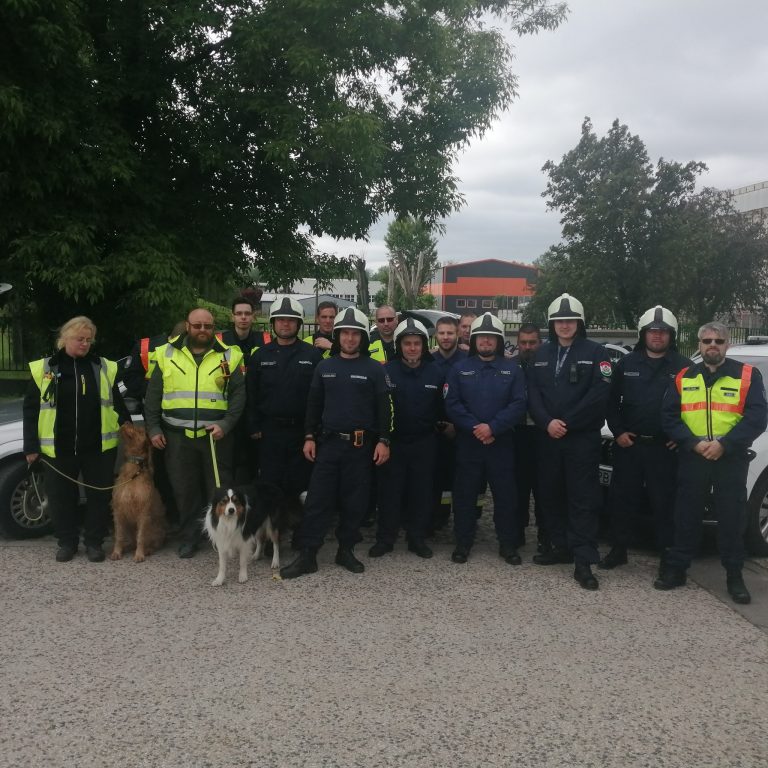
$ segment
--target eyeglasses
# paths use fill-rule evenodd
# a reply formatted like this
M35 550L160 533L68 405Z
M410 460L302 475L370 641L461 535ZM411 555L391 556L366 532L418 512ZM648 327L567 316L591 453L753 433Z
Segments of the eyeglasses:
M704 338L699 340L701 344L706 345L710 345L714 344L719 345L724 345L726 342L726 340L721 338Z
M191 328L197 330L203 329L208 330L213 330L215 324L209 323L203 323L197 322L199 323L189 323Z
M376 322L394 322L396 321L396 317L383 317L381 318L377 318Z

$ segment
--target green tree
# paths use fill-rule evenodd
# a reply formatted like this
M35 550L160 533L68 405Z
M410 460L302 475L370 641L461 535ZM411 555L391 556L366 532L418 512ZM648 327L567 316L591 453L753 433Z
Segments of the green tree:
M766 287L766 236L759 226L738 215L725 195L709 189L696 193L696 180L707 167L701 162L676 163L660 159L655 166L649 160L644 143L616 119L605 137L598 139L588 118L584 119L580 143L558 162L546 162L548 207L560 211L563 242L550 248L537 262L541 270L536 296L527 309L527 317L540 323L550 302L562 292L570 292L583 302L590 322L633 325L645 309L661 302L694 322L739 308L761 306ZM699 265L705 266L705 273L724 275L702 286Z
M410 217L403 217L393 220L388 227L385 239L388 255L390 281L392 278L402 294L402 299L406 307L415 307L424 287L437 267L437 241L433 234L433 228L424 221Z
M312 237L363 238L380 215L389 212L437 221L462 204L452 169L458 152L473 137L481 135L515 94L510 51L501 31L486 22L490 13L522 35L556 26L564 17L565 5L544 0L457 0L433 1L281 0L198 2L19 0L0 4L0 255L8 281L20 286L49 325L78 310L119 330L166 323L198 294L205 277L213 273L222 284L239 284L250 267L257 266L265 283L280 286L314 271L311 266L329 259L313 252Z

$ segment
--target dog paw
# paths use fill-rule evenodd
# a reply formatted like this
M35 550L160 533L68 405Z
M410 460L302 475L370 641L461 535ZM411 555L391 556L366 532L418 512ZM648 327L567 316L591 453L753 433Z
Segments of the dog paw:
M119 560L123 557L121 553L116 551L112 551L109 556L109 560L115 561Z
M145 560L145 556L142 552L142 554L136 553L133 558L134 562L144 562Z
M243 583L247 582L248 578L248 577L247 573L240 573L238 576L238 582L242 584Z
M224 583L224 578L218 578L218 577L212 581L211 584L213 586L222 586Z

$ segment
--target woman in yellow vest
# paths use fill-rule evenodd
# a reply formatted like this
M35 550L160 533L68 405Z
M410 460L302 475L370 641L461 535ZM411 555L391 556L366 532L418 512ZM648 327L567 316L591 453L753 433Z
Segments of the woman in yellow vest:
M71 560L77 551L80 537L79 495L78 486L58 472L75 479L80 475L86 484L105 487L113 483L119 424L131 420L116 384L117 364L91 352L97 329L88 317L78 316L65 323L59 331L56 355L29 363L32 377L23 405L24 452L30 464L42 457L46 465L45 484L49 508L58 542L56 561L63 562ZM108 531L110 492L88 490L83 532L87 557L92 562L104 561L103 541Z

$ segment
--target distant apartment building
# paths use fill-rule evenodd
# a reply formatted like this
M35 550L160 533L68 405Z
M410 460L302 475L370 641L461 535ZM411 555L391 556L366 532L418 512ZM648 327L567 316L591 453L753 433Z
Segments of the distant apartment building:
M489 311L505 319L514 320L535 293L538 270L534 265L496 259L486 259L444 266L436 272L433 280L425 287L425 292L435 295L438 309L455 313L474 312L478 314Z
M768 181L758 183L728 190L731 197L731 202L736 210L755 219L759 219L768 222Z

